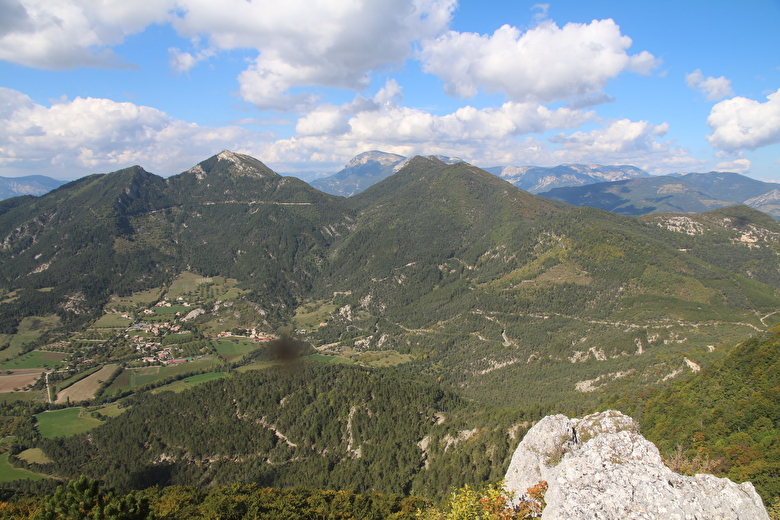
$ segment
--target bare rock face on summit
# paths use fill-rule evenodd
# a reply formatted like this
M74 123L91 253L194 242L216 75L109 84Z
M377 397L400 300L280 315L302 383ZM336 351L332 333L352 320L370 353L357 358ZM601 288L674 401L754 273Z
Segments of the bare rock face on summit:
M751 483L736 484L728 479L702 474L691 477L676 474L665 466L656 447L638 433L638 427L631 418L615 411L608 411L587 416L581 419L569 419L562 415L545 417L529 431L515 452L506 475L506 488L514 492L517 499L523 499L527 489L544 480L549 486L545 496L546 505L541 519L616 519L718 520L754 519L769 520L769 515Z

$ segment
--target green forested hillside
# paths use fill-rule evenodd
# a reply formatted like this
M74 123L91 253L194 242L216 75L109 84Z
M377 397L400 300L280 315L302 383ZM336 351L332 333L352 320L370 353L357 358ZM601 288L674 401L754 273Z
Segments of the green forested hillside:
M165 180L136 167L110 174L86 177L36 199L11 200L3 203L8 209L0 217L0 234L5 242L0 254L0 277L4 292L16 291L17 298L5 306L0 323L3 332L11 332L24 315L59 313L65 322L82 323L95 315L112 294L124 295L168 283L184 269L195 269L205 276L224 275L238 278L261 299L288 306L307 289L318 269L333 234L342 226L347 213L340 209L340 199L320 193L299 180L279 176L251 157L223 153L180 175Z
M444 381L473 398L498 404L563 403L568 407L588 408L602 392L652 386L709 361L709 345L732 342L774 323L771 315L780 303L774 292L778 286L776 222L746 207L732 222L691 235L658 220L641 221L589 208L567 208L517 190L464 163L451 166L416 157L402 171L347 201L357 212L356 231L336 241L331 262L315 286L319 299L333 298L339 307L326 327L320 328L314 337L333 351L394 349L418 358L402 369ZM707 261L718 248L732 251L739 262L724 257L714 265ZM749 230L758 242L739 240ZM513 385L513 381L534 383Z
M467 163L448 165L433 158L414 158L394 175L349 199L326 195L298 180L279 176L251 157L224 151L182 174L164 180L137 168L82 179L38 198L21 198L0 202L0 352L4 357L6 428L18 436L9 446L11 463L28 465L16 456L25 448L40 447L53 463L28 462L34 470L63 477L84 473L123 490L160 483L204 486L236 482L278 486L306 486L439 496L460 485L499 479L515 446L531 422L552 411L578 415L630 395L639 414L646 396L686 375L713 367L739 342L780 324L780 224L747 207L727 208L697 215L667 214L633 218L591 208L577 208L529 194ZM72 405L65 390L80 382L77 402L95 405L122 398L88 435L42 440L32 417L46 409ZM260 344L286 334L308 345L302 350L323 362L278 367ZM760 479L767 475L748 457L766 437L755 436L745 443L745 464ZM210 376L169 387L162 385L204 371ZM109 376L90 377L107 363Z
M642 432L664 452L671 455L680 445L689 458L698 458L709 461L711 471L739 482L751 481L767 503L773 498L780 496L780 360L780 336L776 330L765 337L754 337L737 345L722 359L715 362L701 373L673 385L648 401L641 418Z
M255 482L263 486L296 486L390 493L442 494L452 486L501 478L513 447L504 430L524 418L517 413L505 424L506 415L496 414L480 432L467 427L477 415L487 423L484 409L478 412L460 398L435 386L385 372L355 367L317 363L302 363L244 373L204 384L184 393L146 394L123 402L130 409L86 435L40 440L37 444L53 462L33 468L62 477L81 473L104 480L106 484L124 491L156 485L208 485Z

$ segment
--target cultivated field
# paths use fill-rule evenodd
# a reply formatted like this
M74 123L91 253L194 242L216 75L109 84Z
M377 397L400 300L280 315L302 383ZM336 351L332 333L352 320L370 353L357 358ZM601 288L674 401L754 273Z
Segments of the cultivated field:
M0 454L0 482L9 482L22 479L42 480L44 477L29 471L15 468L8 463L7 458L9 453Z
M53 461L47 457L40 448L31 448L20 452L17 456L18 458L29 463L45 464Z
M103 423L101 421L90 416L86 409L80 408L69 408L61 410L44 412L36 415L37 425L38 430L42 437L46 438L65 437L87 432Z
M67 355L67 353L42 351L34 350L23 355L0 364L0 371L9 370L36 369L40 372L46 368L58 366Z
M133 322L132 320L127 318L123 318L120 314L116 313L110 313L102 316L96 323L91 326L91 328L124 328L130 326Z
M25 386L34 384L37 379L41 376L41 369L19 369L17 370L13 370L0 372L0 393L15 392L25 387Z
M109 379L119 365L111 364L105 366L98 371L63 390L58 393L56 403L77 402L87 400L93 398L101 383Z
M197 385L211 380L226 377L228 374L221 372L216 372L212 373L200 374L162 386L153 390L152 393L159 393L165 391L172 391L176 393L192 388Z
M251 340L245 339L232 339L230 340L219 340L217 343L216 349L220 357L229 362L235 361L243 357L244 355L257 349L259 346Z

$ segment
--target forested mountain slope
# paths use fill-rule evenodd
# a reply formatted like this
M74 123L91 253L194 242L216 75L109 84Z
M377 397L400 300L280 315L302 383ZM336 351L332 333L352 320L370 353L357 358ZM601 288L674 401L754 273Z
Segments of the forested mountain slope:
M780 432L778 428L780 412L780 338L776 329L764 337L757 336L741 343L701 373L674 384L649 401L642 415L642 432L664 452L671 453L679 446L691 457L708 462L711 471L736 481L750 480L764 498L780 495Z
M4 237L0 258L0 278L5 292L16 291L16 299L5 307L1 326L11 332L23 315L59 313L64 320L79 322L96 315L111 294L124 295L168 282L184 269L196 270L205 276L222 275L236 277L273 304L290 305L308 288L335 232L349 224L349 215L338 198L321 193L298 179L281 177L251 157L224 151L186 172L166 180L135 167L110 174L86 177L36 199L10 200L3 203L7 209L0 217L0 236Z
M403 493L445 492L452 484L499 478L512 448L505 433L488 444L489 451L472 448L466 441L477 431L462 435L464 420L475 415L466 401L433 385L384 372L355 367L317 363L299 363L241 374L209 383L182 394L147 395L126 401L131 408L113 420L86 435L42 441L38 444L54 462L39 468L61 476L83 473L124 491L160 484L206 485L256 482L264 486L300 486L330 489ZM500 422L481 431L481 447L490 440L489 431L501 426ZM460 456L460 467L453 471L452 464Z
M252 157L225 151L174 177L162 179L138 168L82 179L39 198L4 201L0 215L3 326L10 331L23 316L58 312L67 325L94 317L110 296L162 285L186 269L205 277L220 275L237 279L247 299L262 306L278 325L292 320L299 305L324 310L324 325L304 333L315 348L348 356L361 352L393 350L407 355L403 370L442 381L476 399L497 403L590 406L600 394L628 387L652 386L709 363L711 351L777 323L779 227L760 213L744 208L696 216L656 216L639 220L589 208L574 208L525 192L467 163L447 164L434 158L415 157L395 174L348 200L324 194L299 180L279 176ZM516 382L527 382L508 396Z

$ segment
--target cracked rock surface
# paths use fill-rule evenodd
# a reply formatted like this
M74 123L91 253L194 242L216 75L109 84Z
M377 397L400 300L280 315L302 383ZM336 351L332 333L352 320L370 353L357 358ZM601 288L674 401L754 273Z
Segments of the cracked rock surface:
M638 428L633 419L616 411L607 411L572 420L562 415L548 416L531 428L515 452L506 475L506 488L514 492L517 499L522 499L526 490L544 479L548 485L542 519L603 519L732 520L753 519L770 520L760 497L750 483L736 484L728 479L702 474L691 477L676 474L666 467L657 448L638 433Z

